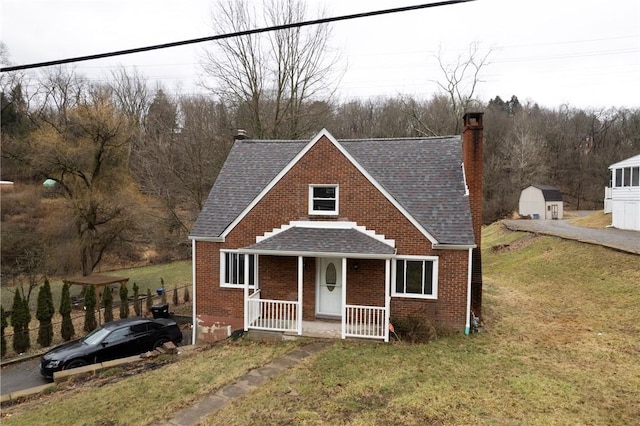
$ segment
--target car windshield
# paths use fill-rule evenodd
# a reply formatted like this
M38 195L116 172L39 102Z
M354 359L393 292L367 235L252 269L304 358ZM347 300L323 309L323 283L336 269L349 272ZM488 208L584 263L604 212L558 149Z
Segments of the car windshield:
M93 331L83 338L82 341L87 344L92 345L99 344L110 332L110 331L103 328L100 328Z

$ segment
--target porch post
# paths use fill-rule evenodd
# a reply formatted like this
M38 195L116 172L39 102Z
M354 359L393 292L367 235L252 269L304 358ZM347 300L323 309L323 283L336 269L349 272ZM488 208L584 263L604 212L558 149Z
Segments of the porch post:
M346 287L347 279L346 281L347 271L347 259L348 258L344 257L341 259L342 263L341 285L342 291L342 302L341 310L342 314L341 325L341 338L344 339L346 338L345 333L346 335L346 319L347 321L346 312L346 293L347 295Z
M385 332L384 341L387 342L389 341L389 335L390 313L390 294L391 270L390 266L391 260L389 259L385 259Z
M303 276L304 262L302 256L298 256L298 296L297 319L297 329L298 335L302 335L302 317L303 295Z
M244 330L248 331L250 319L249 312L248 313L249 307L249 272L248 259L248 255L242 254L244 257L244 266L245 264L244 271Z

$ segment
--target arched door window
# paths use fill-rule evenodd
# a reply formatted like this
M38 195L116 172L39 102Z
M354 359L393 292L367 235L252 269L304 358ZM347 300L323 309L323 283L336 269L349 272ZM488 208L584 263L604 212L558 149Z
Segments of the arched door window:
M335 265L333 263L329 263L326 270L325 277L326 282L328 291L332 292L335 289L337 281L337 274Z

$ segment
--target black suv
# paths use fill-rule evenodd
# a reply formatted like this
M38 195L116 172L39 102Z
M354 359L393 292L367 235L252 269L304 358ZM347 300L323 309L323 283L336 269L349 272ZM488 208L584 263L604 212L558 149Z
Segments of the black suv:
M178 345L182 340L182 333L175 321L167 318L152 319L140 317L133 317L110 322L96 329L81 339L63 344L54 348L43 355L40 365L40 374L46 378L52 379L54 372L86 365L140 354L154 349L170 341Z

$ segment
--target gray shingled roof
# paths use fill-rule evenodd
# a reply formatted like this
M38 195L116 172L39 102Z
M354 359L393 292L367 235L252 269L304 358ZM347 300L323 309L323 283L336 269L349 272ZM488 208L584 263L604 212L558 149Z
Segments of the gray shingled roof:
M279 173L310 141L264 141L236 140L200 213L190 233L191 237L218 237Z
M300 227L292 227L260 242L245 248L254 251L296 252L305 253L336 253L369 255L394 255L394 248L353 228L345 229L312 228Z
M379 139L343 140L338 142L407 212L441 244L454 244L467 245L474 244L472 225L468 198L465 194L462 169L461 137L450 137L411 139ZM310 141L270 141L238 140L234 145L190 234L193 239L220 237L224 231L295 156L307 145Z
M441 244L474 244L471 216L468 198L465 194L465 188L462 170L461 137L444 137L444 138L340 141L341 144L370 174L390 194Z
M552 186L546 185L537 184L532 186L541 190L545 201L563 201L562 193L559 189Z

